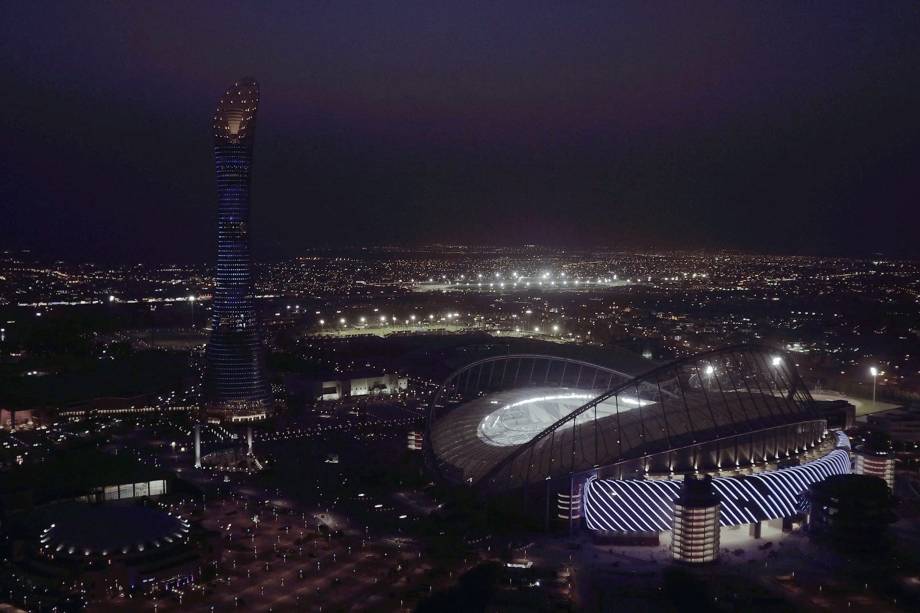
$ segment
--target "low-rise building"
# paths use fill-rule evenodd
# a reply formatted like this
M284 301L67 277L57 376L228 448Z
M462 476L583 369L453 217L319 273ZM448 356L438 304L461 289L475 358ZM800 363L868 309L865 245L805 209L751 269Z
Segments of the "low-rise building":
M307 374L297 373L284 373L284 386L294 405L305 403L310 404L317 401L336 401L351 398L383 396L390 396L406 390L409 386L407 377L391 373L382 373L378 371L354 371L341 373L326 370Z
M841 547L863 549L875 549L885 545L885 533L889 524L896 519L893 511L894 501L890 490L882 479L874 476L857 475L833 475L824 480L809 485L807 492L808 507L807 524L809 532L817 538L824 538Z
M908 406L874 414L867 416L867 424L870 429L884 433L893 441L900 443L915 443L920 442L920 407L914 406Z

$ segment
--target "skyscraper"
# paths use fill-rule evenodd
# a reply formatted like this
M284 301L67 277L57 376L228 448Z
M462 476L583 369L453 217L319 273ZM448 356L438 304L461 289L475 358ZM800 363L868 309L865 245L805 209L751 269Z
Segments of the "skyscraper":
M227 422L246 422L266 418L271 410L272 400L270 388L265 375L263 350L254 302L249 243L250 193L250 175L256 118L259 100L259 86L253 79L243 79L230 86L220 100L212 124L213 129L218 203L218 248L215 287L212 308L212 331L207 349L208 389L207 416Z

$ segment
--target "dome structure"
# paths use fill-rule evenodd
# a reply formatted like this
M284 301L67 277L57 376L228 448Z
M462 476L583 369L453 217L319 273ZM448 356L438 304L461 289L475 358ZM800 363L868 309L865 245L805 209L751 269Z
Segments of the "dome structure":
M189 523L181 517L155 508L114 504L98 505L82 503L65 503L55 506L50 515L51 523L40 534L40 547L44 554L50 557L89 559L103 557L116 557L129 556L185 542L189 531Z

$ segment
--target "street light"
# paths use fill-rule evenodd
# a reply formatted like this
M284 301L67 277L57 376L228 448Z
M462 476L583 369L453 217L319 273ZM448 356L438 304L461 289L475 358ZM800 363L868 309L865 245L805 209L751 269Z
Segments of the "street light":
M873 365L869 370L873 383L872 392L872 396L873 408L875 408L876 402L876 388L877 378L879 374L883 374Z

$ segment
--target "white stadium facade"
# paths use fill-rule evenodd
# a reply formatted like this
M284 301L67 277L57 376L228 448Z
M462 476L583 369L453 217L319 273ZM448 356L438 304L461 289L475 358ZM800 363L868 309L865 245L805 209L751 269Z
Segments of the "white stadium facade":
M711 474L720 501L722 526L737 526L797 516L808 485L832 475L851 472L848 439L841 433L831 434L789 357L777 349L759 345L740 345L699 354L662 365L650 364L640 373L634 363L622 369L567 358L529 354L506 355L479 360L457 370L444 381L429 407L425 447L428 464L442 481L475 489L485 496L522 498L528 508L550 510L573 525L577 522L600 534L644 534L669 531L684 474Z

